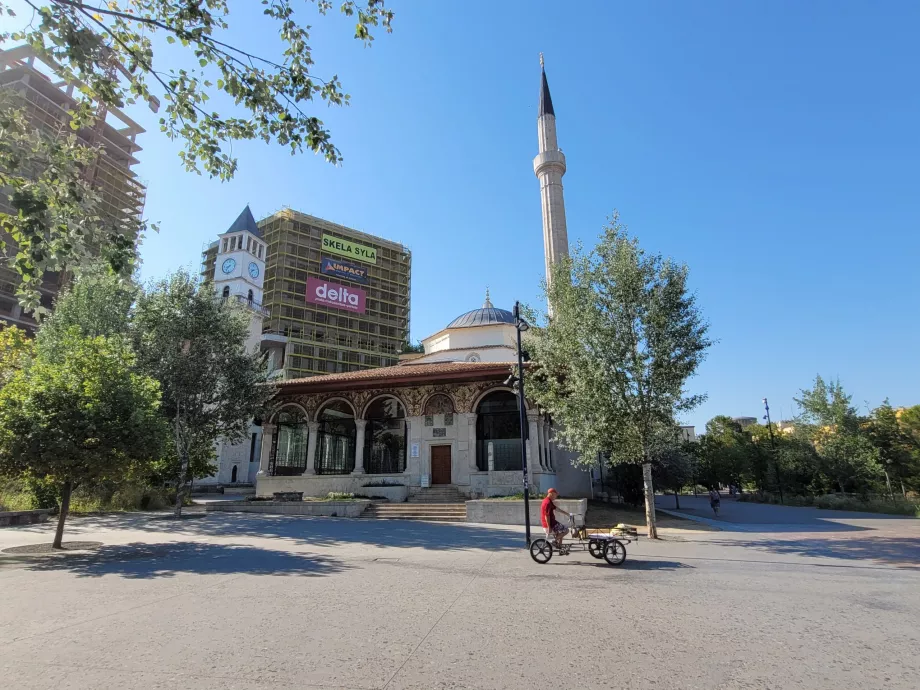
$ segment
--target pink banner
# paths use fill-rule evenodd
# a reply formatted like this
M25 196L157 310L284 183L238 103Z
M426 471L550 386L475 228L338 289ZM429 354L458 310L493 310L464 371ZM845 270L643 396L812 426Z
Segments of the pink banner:
M358 288L334 283L315 277L308 277L306 291L306 301L313 304L317 304L350 311L361 314L365 314L365 305L366 293Z

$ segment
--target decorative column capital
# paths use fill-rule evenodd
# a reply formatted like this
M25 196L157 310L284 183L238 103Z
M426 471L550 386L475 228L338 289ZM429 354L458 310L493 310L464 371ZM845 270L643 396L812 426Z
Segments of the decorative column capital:
M310 434L318 433L320 425L320 423L316 421L308 421L307 424Z
M366 428L367 422L367 420L363 419L355 419L356 430L362 430L362 431Z
M268 434L272 433L277 429L277 425L273 423L262 423L262 433L264 434L268 433Z

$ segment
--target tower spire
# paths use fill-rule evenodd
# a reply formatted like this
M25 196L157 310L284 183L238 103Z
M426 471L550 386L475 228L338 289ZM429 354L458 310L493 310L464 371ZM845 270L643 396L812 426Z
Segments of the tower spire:
M562 179L566 171L565 156L558 147L555 115L546 75L543 57L541 52L541 85L538 114L538 133L539 153L533 160L534 172L540 183L543 221L543 229L547 284L552 280L552 267L559 259L568 255L568 245ZM548 312L552 314L552 306L548 304Z
M493 308L493 304L491 303L490 296L489 288L487 286L486 288L485 301L483 305L483 309L489 308Z

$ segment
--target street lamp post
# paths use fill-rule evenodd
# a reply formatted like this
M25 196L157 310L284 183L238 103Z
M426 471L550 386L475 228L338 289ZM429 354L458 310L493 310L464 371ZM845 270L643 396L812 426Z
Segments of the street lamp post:
M529 548L531 540L531 535L529 501L529 484L527 464L527 441L529 436L526 415L524 385L522 338L521 334L529 328L529 324L520 316L520 304L516 301L513 312L517 334L518 382L518 396L520 428L523 488L526 543Z
M768 422L768 426L774 463L781 503L784 504L784 499L783 495L782 482L775 444L774 436L767 397L764 397L763 401L766 413L765 418Z

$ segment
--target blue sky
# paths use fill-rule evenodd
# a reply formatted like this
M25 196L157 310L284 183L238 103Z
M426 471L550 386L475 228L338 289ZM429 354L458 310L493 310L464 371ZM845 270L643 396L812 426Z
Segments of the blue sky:
M413 252L412 339L438 330L456 315L480 305L487 285L497 306L536 300L543 271L541 215L537 179L533 176L540 51L544 52L568 172L564 179L570 241L591 244L614 208L645 247L690 264L692 285L717 341L690 389L709 394L709 401L684 420L702 427L713 414L762 415L761 397L769 396L774 417L790 416L793 396L817 374L840 378L858 406L920 403L920 369L914 360L918 345L920 162L920 5L909 2L716 2L586 3L392 0L397 15L393 35L380 35L370 50L352 40L347 21L304 15L313 26L317 74L337 73L353 100L348 109L319 108L346 160L338 169L311 154L292 157L282 148L253 143L234 146L242 169L227 184L183 172L174 145L158 133L150 113L132 113L151 130L143 136L140 174L149 185L146 215L162 225L142 246L143 276L153 278L181 265L197 265L202 246L229 225L248 201L258 219L286 206L405 243ZM265 54L279 45L260 20L258 3L233 2L234 38Z

